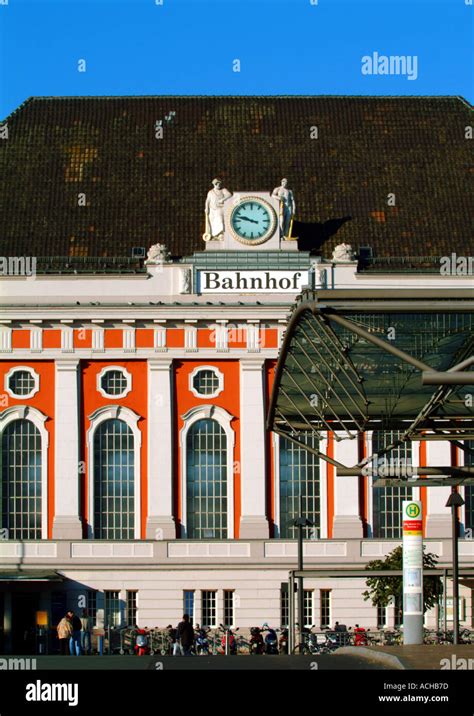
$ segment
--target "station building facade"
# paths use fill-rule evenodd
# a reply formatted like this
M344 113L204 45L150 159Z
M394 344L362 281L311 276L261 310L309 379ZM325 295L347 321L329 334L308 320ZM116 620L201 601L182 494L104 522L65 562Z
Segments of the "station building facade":
M228 132L241 133L245 145L249 125L261 128L256 141L288 141L280 127L264 130L265 119L280 111L279 100L227 100L227 119L239 127L220 126L225 98L202 107L197 99L179 100L155 98L151 118L163 114L160 127L174 139L159 182L165 187L169 171L185 183L180 202L159 208L165 224L173 213L190 212L195 239L180 242L179 225L168 245L166 233L130 236L128 248L79 238L81 218L64 217L63 230L69 231L67 252L57 237L44 249L39 238L33 241L38 263L32 276L5 272L0 281L2 316L0 322L0 427L2 447L0 570L4 652L25 650L21 640L37 611L46 611L51 626L69 609L89 608L98 631L109 625L167 626L188 611L196 623L214 627L224 623L244 629L264 622L283 627L288 621L288 573L298 563L294 521L302 494L304 512L315 524L307 531L304 549L305 567L359 568L386 555L401 542L401 500L414 498L423 501L425 548L439 557L439 567L450 567L450 512L445 506L450 488L372 487L372 477L337 478L332 465L264 428L275 368L290 309L303 285L323 290L467 289L473 276L439 273L439 256L465 244L439 241L436 251L380 254L386 221L399 220L385 207L367 242L352 236L352 218L332 224L293 222L293 235L285 236L283 211L266 175L255 172L251 140L239 163L249 168L249 183L232 186L221 237L202 240L203 227L203 194L209 189L211 164L221 171L226 157L205 157L206 183L184 182L188 162L179 151L180 118L190 107L195 137L216 125L222 154ZM25 136L28 117L38 135L55 115L60 176L47 169L54 201L66 200L70 190L94 204L92 180L104 185L103 148L93 128L106 118L112 135L143 100L85 100L73 102L63 118L61 100L31 100L7 122L19 167L29 141L33 151L40 141ZM307 625L362 624L373 629L399 623L398 604L379 610L363 599L365 580L341 577L305 580L305 620ZM232 211L250 198L267 206L275 222L264 241L240 240ZM339 441L326 431L318 448L348 466L383 446L390 434L361 434L356 441ZM446 441L410 443L395 455L418 465L455 465L465 458ZM466 486L461 514L460 566L474 567L474 504L472 488ZM116 209L109 215L102 196L100 212L87 218L87 228L113 234ZM7 220L4 253L9 258L33 253L14 241L19 217ZM462 583L462 624L472 626L472 583ZM380 130L372 118L387 111L383 101L371 100L362 109L372 133ZM54 208L33 197L35 216L54 224ZM448 105L460 128L465 120L464 102L455 99ZM308 123L327 106L321 97L316 104L307 101ZM426 616L426 626L436 626L443 615L436 607ZM423 126L425 105L408 104ZM393 99L389 115L406 113ZM311 247L295 237L309 231ZM302 154L290 161L305 171ZM290 183L298 206L298 181ZM142 149L126 147L135 160L147 142ZM301 189L303 211L311 202ZM186 195L200 199L189 208ZM69 222L80 221L73 236ZM111 185L110 197L121 190Z

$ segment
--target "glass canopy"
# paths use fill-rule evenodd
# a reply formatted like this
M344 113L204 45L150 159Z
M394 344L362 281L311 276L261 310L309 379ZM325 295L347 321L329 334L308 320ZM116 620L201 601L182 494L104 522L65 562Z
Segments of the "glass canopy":
M474 354L474 330L473 293L463 292L463 300L456 300L459 296L426 299L422 291L413 291L411 300L394 300L381 291L379 300L342 300L348 292L321 292L305 291L295 308L288 327L277 367L267 425L269 429L294 437L301 431L342 431L348 438L363 430L404 430L413 435L422 431L442 430L459 437L474 430L472 401L474 396L474 385L428 385L423 382L423 370L445 373ZM351 292L354 299L358 296L357 292Z

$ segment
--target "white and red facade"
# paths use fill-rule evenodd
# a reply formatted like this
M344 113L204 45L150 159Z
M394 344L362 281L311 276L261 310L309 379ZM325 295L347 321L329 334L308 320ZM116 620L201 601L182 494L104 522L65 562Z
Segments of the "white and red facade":
M282 537L282 497L279 437L265 432L265 420L277 357L294 292L212 294L180 293L180 278L187 261L165 263L137 276L70 276L3 277L0 283L4 306L0 329L0 431L16 420L30 420L39 432L41 485L41 539L17 539L6 533L0 544L1 570L53 570L65 577L63 584L29 583L28 589L36 591L38 608L46 609L54 622L54 592L62 592L69 606L75 607L95 591L96 627L104 626L104 592L117 593L124 622L129 595L134 591L139 625L162 626L177 622L186 604L184 593L193 592L195 622L204 622L210 607L216 625L224 619L225 592L232 592L233 623L244 629L265 621L279 626L282 612L282 585L296 564L296 540ZM321 459L318 473L319 529L305 544L305 566L359 567L390 552L401 540L374 537L374 502L370 478L336 477L333 467ZM100 540L95 522L94 472L100 459L110 471L111 463L95 447L95 435L108 420L126 424L128 474L133 476L128 499L130 538ZM227 490L223 535L193 538L187 481L198 460L189 457L191 430L200 421L212 421L221 438L220 463ZM378 611L361 597L365 580L307 579L308 611L315 625L324 620L320 611L330 609L330 620L376 627ZM459 286L465 278L429 276L384 274L358 275L355 263L327 264L330 287L372 288L374 283L385 288ZM445 507L449 488L414 488L414 494L424 505L424 533L428 550L439 555L439 566L450 566L450 511ZM361 435L358 441L337 441L328 433L320 448L346 465L356 464L371 448L371 435ZM463 457L446 442L425 442L412 444L413 464L451 465ZM3 590L5 648L10 650L15 594L21 588L12 579ZM18 369L32 374L33 388L24 396L9 389L11 377ZM474 565L474 542L466 539L460 542L461 567ZM102 387L107 371L114 371L122 389L114 396ZM463 623L471 625L471 586L461 586L466 606ZM198 373L206 370L211 389L204 395L195 386ZM387 621L393 623L395 607L388 607ZM110 511L117 515L124 507L114 503ZM434 626L437 616L434 609L427 621Z

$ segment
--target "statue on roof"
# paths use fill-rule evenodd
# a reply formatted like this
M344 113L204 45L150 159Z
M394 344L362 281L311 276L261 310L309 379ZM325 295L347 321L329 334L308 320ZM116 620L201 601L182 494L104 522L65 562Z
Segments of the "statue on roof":
M169 260L170 254L167 248L164 244L157 243L149 247L147 254L147 259L144 264L161 264Z
M347 262L354 261L354 252L350 244L343 243L338 245L334 248L333 253L332 260L335 262Z
M206 225L205 232L202 238L204 241L215 240L222 240L224 232L224 204L233 194L222 186L222 179L216 178L212 180L213 188L208 192L205 205L205 213Z
M280 224L281 236L285 239L291 238L293 220L295 215L296 207L294 196L292 191L288 187L288 180L284 177L281 181L281 185L275 188L272 193L272 197L277 198L280 202Z

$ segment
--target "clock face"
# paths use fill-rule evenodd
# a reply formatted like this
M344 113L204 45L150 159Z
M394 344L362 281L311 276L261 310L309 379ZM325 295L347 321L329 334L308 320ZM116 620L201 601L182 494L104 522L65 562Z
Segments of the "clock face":
M268 239L274 232L276 224L276 216L274 211L270 204L260 198L246 197L240 201L238 205L234 208L231 214L230 221L232 231L236 239L242 243L253 245L262 243Z

